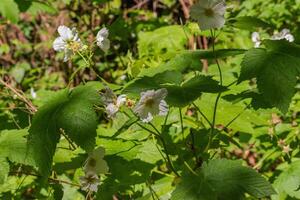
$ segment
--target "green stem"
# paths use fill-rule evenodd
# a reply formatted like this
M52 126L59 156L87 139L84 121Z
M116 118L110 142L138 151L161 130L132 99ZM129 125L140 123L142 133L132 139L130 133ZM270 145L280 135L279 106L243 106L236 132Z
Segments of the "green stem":
M210 126L211 128L212 124L211 123L205 115L195 103L192 103L192 104L197 110L206 121Z
M90 67L90 62L88 62L84 56L79 52L81 51L77 51L78 55L80 55L80 56L85 62L88 68Z
M156 135L160 140L162 142L163 148L164 148L167 159L170 169L174 172L177 177L181 177L180 176L176 170L175 169L170 158L170 157L167 147L166 143L161 135L161 134L155 126L150 122L149 125L155 130L157 134Z
M184 141L185 138L184 133L183 121L182 112L181 108L179 108L180 122L181 126L182 140Z
M214 132L215 128L216 119L217 113L217 109L218 103L220 99L222 92L219 92L218 94L214 105L213 118L211 126L211 130L209 134L209 140L207 145L205 149L205 151L208 151L212 142ZM211 30L211 35L213 39L213 52L218 69L220 78L220 86L224 85L223 84L222 72L217 57L215 50L215 34L213 30Z

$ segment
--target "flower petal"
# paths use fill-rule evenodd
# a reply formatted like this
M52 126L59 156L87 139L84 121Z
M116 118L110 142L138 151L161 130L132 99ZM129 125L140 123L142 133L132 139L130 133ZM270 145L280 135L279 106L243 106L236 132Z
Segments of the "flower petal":
M70 40L74 37L72 32L71 29L63 25L62 25L58 27L58 32L61 37L65 40Z
M63 51L66 47L66 43L63 39L62 37L59 37L55 39L53 43L53 49L56 51Z

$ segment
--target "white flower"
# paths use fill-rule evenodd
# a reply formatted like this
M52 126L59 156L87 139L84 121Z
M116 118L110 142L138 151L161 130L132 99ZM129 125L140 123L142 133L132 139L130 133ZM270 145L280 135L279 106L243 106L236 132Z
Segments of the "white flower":
M141 118L143 122L150 122L153 118L153 116L158 115L166 115L168 111L168 106L164 99L166 98L167 94L167 90L163 88L164 89L154 90L150 90L141 93L141 98L137 104L134 108L134 112Z
M105 106L106 112L109 118L112 118L116 116L116 114L119 110L121 106L125 104L126 100L126 95L120 95L117 97L110 88L106 87L102 97L102 101L103 101Z
M225 25L225 20L224 16L226 9L225 1L223 0L200 0L195 4L191 7L191 9L190 14L192 19L197 20L198 23L201 29L204 30L215 28L220 28Z
M63 25L58 27L58 32L60 36L58 38L57 37L53 43L53 49L56 51L64 51L65 55L64 58L64 62L68 61L71 55L75 52L79 50L82 46L82 44L77 32L75 28L71 29Z
M105 52L107 52L110 46L110 40L108 38L109 33L108 29L104 27L105 28L103 28L98 32L96 37L97 43L98 46Z
M97 192L98 188L98 185L100 185L100 181L99 177L95 174L91 173L87 173L85 176L81 176L80 178L80 182L82 190L86 191L90 191Z
M289 29L283 29L282 31L278 33L274 33L274 34L271 39L274 40L280 40L285 39L290 42L293 42L294 40L294 36L291 34Z
M34 89L35 88L30 88L30 93L33 99L36 99L37 98L37 94Z
M84 170L86 174L89 173L100 174L104 174L108 172L108 166L105 160L103 159L105 154L105 149L101 147L100 147L96 149L91 153L90 152L89 156L86 161L84 166Z
M252 42L254 43L254 47L257 48L260 46L261 42L260 36L258 32L253 32L251 36Z

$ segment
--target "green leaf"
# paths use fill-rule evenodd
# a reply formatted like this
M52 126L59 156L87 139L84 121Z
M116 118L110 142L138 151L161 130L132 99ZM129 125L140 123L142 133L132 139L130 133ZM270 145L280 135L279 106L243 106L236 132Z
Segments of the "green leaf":
M182 107L190 103L195 100L200 96L201 96L202 92L213 93L221 92L226 90L226 87L220 86L218 82L214 80L209 76L197 75L192 78L181 84L182 78L181 73L173 71L167 71L157 74L152 77L145 76L133 81L126 85L122 92L130 95L128 96L138 97L141 92L148 90L154 89L165 88L169 91L166 99L169 105L178 107Z
M136 157L137 158L143 161L151 164L155 164L158 161L162 159L162 158L161 154L157 148L159 148L158 146L156 147L155 141L147 140L147 141L142 143L142 147L140 149L139 147L139 152Z
M197 75L185 82L180 86L173 85L171 86L168 85L164 87L168 90L168 95L166 99L169 105L177 107L183 107L187 105L195 100L199 97L200 97L203 92L210 93L216 93L227 90L226 89L226 87L220 86L218 82L214 80L209 76Z
M180 72L174 71L164 71L166 72L156 74L156 75L152 77L148 76L141 77L134 80L130 82L126 85L125 86L122 92L123 93L127 93L132 96L134 97L138 97L142 91L161 88L161 85L166 84L180 84L182 80L182 76Z
M19 19L19 10L18 6L15 2L14 0L1 0L0 12L2 16L8 19L9 20L13 23L17 23Z
M300 182L300 161L296 161L292 163L278 176L278 177L273 184L278 193L278 195L271 196L273 200L279 200L284 199L288 196L292 197L296 199L300 199L300 192L299 188Z
M134 124L138 121L140 120L135 116L131 116L133 117L129 119L114 133L115 134L111 137L114 138L118 137L121 134L127 130Z
M159 73L161 73L165 71L173 71L184 72L188 70L201 71L202 69L202 64L201 59L215 59L215 57L219 58L223 58L242 54L246 51L245 50L239 49L222 49L220 50L216 50L215 53L213 51L201 50L191 51L187 51L185 50L180 52L176 52L174 57L170 59L167 63L162 64L157 67L153 67L145 69L144 69L140 72L139 76L153 76Z
M263 28L265 29L274 27L272 25L262 20L255 17L247 16L243 16L245 17L239 17L233 20L233 26L238 27L236 28L243 29L253 31L254 31L258 28Z
M254 170L250 168L242 166L239 161L234 161L223 159L216 159L203 164L202 168L199 171L197 176L192 174L190 174L183 176L182 180L176 188L172 194L171 200L179 200L183 199L188 200L237 200L244 199L246 193L256 198L260 198L269 196L276 193L272 187L265 179Z
M243 60L239 82L257 77L257 85L258 89L261 94L254 98L252 103L258 106L271 108L276 107L284 113L286 113L289 107L292 98L296 91L295 87L300 68L300 46L283 40L277 41L268 41L270 40L264 42L266 49L252 49L247 52Z
M9 164L7 160L5 159L7 158L0 157L0 167L1 165L0 170L0 184L3 184L6 180L8 176L9 170Z
M32 156L27 154L27 142L25 136L29 135L28 134L28 132L25 128L20 130L5 130L1 132L0 133L0 147L1 151L0 152L0 157L6 157L12 162L14 162L29 165L34 166L34 162Z
M138 39L138 44L139 56L142 57L152 55L158 55L185 49L185 45L187 41L186 33L183 27L179 25L175 25L171 26L168 26L156 29L156 30L149 32L140 32L138 36L139 40Z
M93 107L96 104L100 103L100 98L94 85L79 86L70 92L63 90L54 94L52 98L43 106L38 110L33 119L32 125L29 130L29 137L28 141L30 153L32 153L37 163L37 165L41 173L46 176L49 174L51 169L53 156L55 152L56 146L60 138L61 130L64 130L65 134L74 142L85 150L89 152L93 150L95 144L95 140L97 125L97 117Z

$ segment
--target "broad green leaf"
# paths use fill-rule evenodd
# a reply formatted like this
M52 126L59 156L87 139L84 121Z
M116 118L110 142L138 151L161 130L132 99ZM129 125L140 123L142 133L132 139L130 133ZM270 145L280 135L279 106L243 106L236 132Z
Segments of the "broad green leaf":
M135 159L137 156L140 150L140 148L142 148L141 144L134 141L125 141L121 139L118 140L114 139L115 140L103 138L99 138L97 141L97 145L98 144L105 148L106 152L105 154L108 155L117 155L129 161Z
M182 75L178 72L172 71L166 71L151 77L146 76L131 82L123 88L123 93L129 94L129 96L138 97L141 92L148 90L154 89L165 88L169 91L166 99L169 105L179 107L185 106L195 100L201 96L202 92L213 93L217 93L226 90L226 87L220 86L218 82L214 80L209 76L197 75L190 79L182 83L181 84L182 79Z
M28 154L27 153L27 142L25 136L29 135L28 134L28 130L24 129L20 129L22 130L5 130L1 132L0 133L0 150L1 148L0 154L0 158L4 157L5 159L6 157L12 162L14 162L29 165L34 166L34 162L32 156Z
M19 10L18 6L15 2L14 0L1 0L0 13L1 15L9 20L13 23L17 23L19 19Z
M174 25L172 26L168 26L160 28L157 29L151 32L140 32L138 36L139 39L138 42L139 57L154 55L158 55L162 54L176 51L185 49L184 48L187 41L186 31L185 33L184 27L178 25Z
M291 163L277 178L273 184L278 194L278 195L271 196L273 200L282 200L287 198L287 195L296 199L300 199L300 192L299 188L300 184L300 161L294 161L296 162Z
M144 76L136 79L130 82L126 85L125 86L122 92L124 93L128 93L129 95L134 97L138 97L142 91L161 88L162 84L172 84L179 85L182 81L182 76L180 72L174 71L164 71L166 72L159 73L152 77L148 76Z
M6 180L8 176L9 170L9 164L5 157L0 157L0 167L1 165L0 170L0 184L3 184Z
M172 177L165 176L165 177L160 179L156 181L152 184L151 185L152 192L155 192L160 198L160 200L166 200L170 199L171 192L173 191L173 184L174 178ZM148 189L144 191L144 196L137 199L138 200L153 200L153 197L150 189Z
M245 50L239 49L222 49L220 50L216 50L215 52L206 50L187 51L185 50L180 52L176 52L174 57L170 59L167 63L162 64L157 67L153 67L145 69L144 69L140 72L139 76L153 76L159 73L161 73L165 71L172 71L172 70L180 72L184 72L188 70L201 71L202 69L202 64L201 59L215 59L215 57L219 58L223 58L242 54L246 51Z
M125 131L126 131L134 124L138 121L140 120L135 116L132 116L134 117L128 119L114 134L112 137L112 138L116 138L117 137Z
M94 85L86 84L88 85L77 87L71 91L63 90L53 95L44 106L43 105L35 115L33 119L32 125L29 130L29 139L28 141L30 153L32 153L37 163L40 172L45 176L49 174L51 169L53 156L62 131L63 130L68 137L78 145L88 152L92 151L94 147L97 125L97 117L93 107L96 104L100 103L100 98Z
M183 107L187 105L195 100L199 97L200 97L203 92L210 93L216 93L221 92L226 90L226 87L220 86L218 82L214 80L209 76L197 75L183 83L179 86L173 85L166 85L165 87L168 91L168 95L166 99L169 104L169 105L177 107Z
M283 40L278 41L264 41L266 48L252 49L247 52L243 60L239 82L246 80L251 79L256 77L258 90L261 94L254 98L253 99L253 104L257 105L261 105L261 107L276 107L284 113L286 113L289 107L292 98L297 90L295 88L300 68L300 46Z
M157 148L161 148L157 145L156 147L156 141L147 140L147 141L142 143L142 147L140 149L139 147L139 152L136 157L137 158L143 161L151 164L155 164L158 161L162 159L162 158L161 154Z
M220 99L218 105L216 117L216 124L225 126L233 120L237 116L238 116L229 126L228 128L232 129L233 132L255 133L254 126L261 126L268 125L267 119L262 118L256 111L245 108L248 107L241 102L237 103L233 103L225 101L224 99ZM208 94L203 94L199 100L195 102L198 107L210 121L213 117L214 103L216 99L216 95Z
M251 30L249 31L254 31L258 28L272 28L273 26L262 20L255 17L247 16L243 16L245 17L239 17L235 19L233 19L233 26L234 26L240 29Z
M32 124L29 130L28 145L28 153L33 155L40 172L45 176L49 176L51 168L53 156L55 152L56 146L60 138L60 134L57 125L56 118L60 108L63 103L67 102L68 90L63 90L58 92L51 97L45 105L40 108L33 118Z
M148 180L152 170L155 166L151 164L135 159L129 161L125 160L117 155L107 156L105 158L109 166L110 171L110 175L106 178L100 186L98 190L96 200L105 200L112 199L112 196L115 195L116 191L121 194L127 191L133 191L136 185L140 184L145 183L145 180Z
M98 119L93 107L95 105L100 103L100 97L97 91L93 85L86 85L84 86L80 86L71 91L66 102L59 108L59 112L56 117L57 127L62 128L70 138L72 140L78 145L87 151L92 151L95 144L95 139Z
M267 197L275 193L275 192L270 183L269 183L259 174L254 170L250 168L242 166L239 161L234 161L223 159L216 159L203 164L202 168L199 171L197 176L192 174L190 174L183 176L182 180L176 188L172 195L171 200L179 200L183 199L188 200L238 200L245 199L245 193L257 198Z

